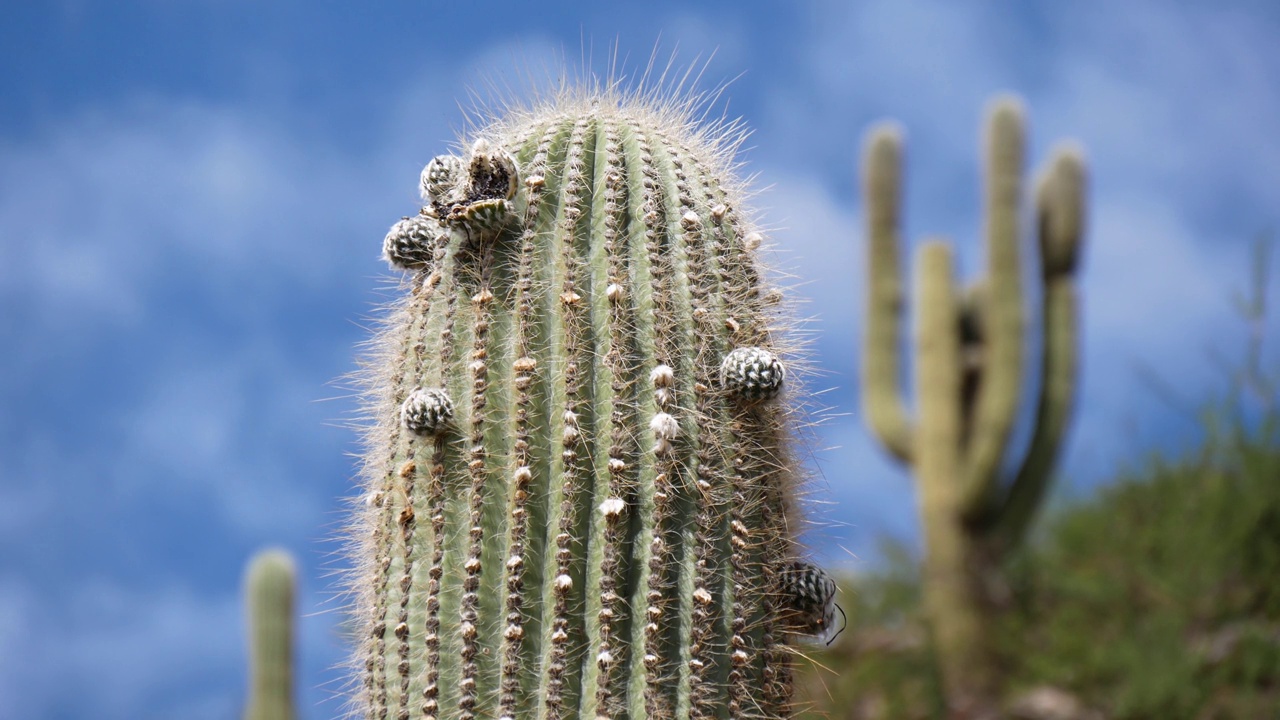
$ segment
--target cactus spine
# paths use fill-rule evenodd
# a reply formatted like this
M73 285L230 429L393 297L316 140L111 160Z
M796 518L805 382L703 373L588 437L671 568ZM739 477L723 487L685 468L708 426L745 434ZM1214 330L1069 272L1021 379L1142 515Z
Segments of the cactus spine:
M1000 685L986 615L993 610L993 586L999 586L999 560L1022 538L1046 490L1071 407L1075 387L1077 306L1074 276L1084 220L1084 167L1081 152L1067 145L1055 153L1037 188L1036 210L1043 288L1041 378L1034 432L1026 455L1010 483L1002 478L1001 467L1014 423L1022 377L1024 316L1018 227L1022 187L1024 121L1020 103L1007 97L994 102L988 119L986 143L986 277L962 294L955 289L951 249L943 240L929 240L918 251L917 269L918 306L915 371L918 411L914 423L908 416L899 384L899 328L905 300L899 265L901 137L895 125L873 128L864 147L864 184L869 246L868 312L862 367L864 410L871 427L894 458L913 466L919 486L920 510L926 540L925 579L926 604L950 708L957 716L977 717L993 712Z
M245 716L246 720L291 720L295 717L293 705L293 627L295 583L295 568L291 557L282 550L268 550L255 555L247 571L245 592L249 623L250 669L249 697Z
M482 131L462 156L440 156L422 172L423 209L391 228L383 255L405 274L407 293L374 343L366 502L356 521L361 713L370 718L781 718L791 716L788 637L815 631L809 618L800 619L777 581L778 571L797 561L791 456L774 293L763 285L754 252L761 242L743 208L743 189L727 169L737 134L733 127L697 130L679 104L589 93L514 115Z

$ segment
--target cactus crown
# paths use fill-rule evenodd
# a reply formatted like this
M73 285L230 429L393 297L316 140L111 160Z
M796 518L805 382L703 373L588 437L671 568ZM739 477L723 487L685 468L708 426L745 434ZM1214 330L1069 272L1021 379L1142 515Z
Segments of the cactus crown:
M564 96L497 121L463 145L465 151L432 159L421 175L424 205L416 216L396 224L384 243L384 255L404 276L405 297L394 305L368 362L370 428L364 473L366 493L355 522L358 712L370 718L778 718L790 716L790 636L826 632L832 591L819 574L796 575L796 470L789 437L795 407L793 347L783 345L777 291L766 287L755 254L762 239L745 208L746 188L733 174L732 152L744 134L733 122L697 127L688 102L593 91Z

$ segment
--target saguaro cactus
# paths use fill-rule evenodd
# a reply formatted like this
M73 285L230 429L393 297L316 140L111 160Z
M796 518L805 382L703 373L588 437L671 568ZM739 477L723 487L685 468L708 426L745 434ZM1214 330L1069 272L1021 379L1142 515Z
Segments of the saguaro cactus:
M1036 207L1043 300L1043 339L1038 406L1029 450L1010 482L1002 474L1023 380L1024 310L1019 239L1024 133L1023 113L1017 100L1003 97L992 105L986 135L986 277L961 294L955 288L950 247L940 239L927 242L918 250L915 385L919 409L914 423L908 416L899 378L899 330L904 302L899 263L899 196L902 144L900 130L889 124L871 130L865 146L864 182L869 256L868 308L862 370L864 408L868 423L893 457L914 467L926 542L925 597L949 703L957 716L977 717L994 707L999 679L985 616L991 611L993 582L998 582L1000 557L1020 541L1047 487L1072 402L1075 381L1077 316L1074 277L1083 225L1084 166L1081 153L1069 144L1056 151L1038 186Z
M743 185L729 171L736 129L696 129L679 105L587 93L514 115L479 132L460 154L434 158L422 173L423 208L394 226L384 241L384 257L405 274L406 296L375 343L366 497L357 525L361 687L357 704L369 718L782 718L790 715L789 635L826 632L831 597L790 602L784 573L797 559L784 364L773 309L779 294L764 285L754 254L762 239L744 209Z
M291 720L295 717L293 703L293 642L295 571L291 557L282 550L270 550L259 553L252 561L246 574L245 591L249 623L250 659L250 685L245 720Z

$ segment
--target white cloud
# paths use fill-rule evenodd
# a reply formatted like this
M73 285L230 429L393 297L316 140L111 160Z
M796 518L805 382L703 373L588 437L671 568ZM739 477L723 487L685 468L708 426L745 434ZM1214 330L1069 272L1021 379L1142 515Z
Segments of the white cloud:
M917 546L919 529L916 513L914 482L905 468L898 464L885 453L860 417L845 416L827 425L818 433L821 440L815 461L817 476L812 488L808 514L815 527L806 534L806 540L827 567L839 567L853 571L873 568L877 560L879 540L886 536Z
M1219 326L1230 317L1227 292L1243 275L1247 258L1238 245L1223 253L1193 237L1190 230L1166 204L1149 197L1146 202L1116 203L1103 198L1094 214L1094 230L1088 239L1083 287L1086 338L1100 353L1092 358L1099 361L1121 360L1121 353L1153 361L1169 358L1217 335Z
M812 75L826 92L837 95L857 94L867 98L904 100L915 117L937 111L938 105L965 100L975 90L989 85L993 77L1003 74L995 45L989 41L1010 29L1005 13L941 2L896 2L889 0L878 0L856 4L830 3L821 7L811 6L809 19L819 36L805 48Z
M1056 81L1046 99L1053 124L1086 136L1093 151L1113 161L1118 172L1179 195L1189 213L1212 211L1204 203L1218 193L1246 193L1244 206L1273 207L1280 194L1280 141L1271 130L1280 118L1280 95L1272 82L1279 59L1272 48L1275 23L1213 5L1172 13L1156 4L1125 4L1102 16L1063 10L1056 18L1069 42L1057 58Z
M1029 166L1043 161L1047 148L1058 136L1077 136L1087 148L1092 177L1090 230L1081 285L1084 305L1084 371L1079 421L1066 454L1067 468L1088 468L1090 482L1139 450L1123 425L1161 425L1166 408L1139 387L1139 367L1177 383L1187 398L1203 398L1221 383L1202 348L1244 342L1226 299L1245 282L1249 244L1280 206L1280 95L1272 84L1277 57L1270 49L1268 24L1216 7L1173 13L1148 3L1087 14L1057 7L1043 18L1042 32L1034 34L1012 14L924 1L833 4L813 11L803 67L775 80L756 140L780 185L764 199L799 209L805 232L776 234L804 248L819 243L807 234L837 231L847 245L835 247L839 262L799 264L818 312L835 306L840 322L824 322L818 348L841 349L826 362L844 363L860 320L847 314L861 302L861 229L854 199L830 196L822 187L855 185L857 137L873 119L888 113L905 122L908 141L904 223L910 240L939 231L952 237L967 275L976 270L980 221L978 128L980 113L990 94L1009 87L1026 95L1031 129ZM795 176L808 177L802 189L787 190ZM855 304L840 302L853 285Z
M334 208L373 208L377 197L391 195L376 183L386 178L362 178L344 161L289 137L282 128L262 118L217 106L142 101L108 114L82 117L54 127L38 142L0 152L0 293L13 299L57 343L73 343L78 337L155 322L169 308L157 305L152 291L162 283L210 292L231 307L253 302L268 278L275 288L311 289L332 284L336 269L362 264L373 272L379 236L364 238L370 251L344 240L359 232L361 216L334 212Z
M0 578L0 634L7 652L0 653L0 715L13 718L58 715L70 717L103 716L141 718L225 718L237 715L243 692L238 685L232 693L222 682L244 664L241 634L226 631L242 626L236 601L230 594L210 599L183 590L126 587L85 577L75 593L52 598L38 596L33 588L11 578ZM121 682L121 672L128 672L128 682Z
M252 347L249 353L236 353L207 363L191 357L191 363L155 379L147 393L118 416L121 446L114 450L120 470L111 473L117 491L133 502L150 496L183 505L198 504L249 537L313 536L330 499L318 496L317 487L332 487L332 481L307 475L318 465L303 462L295 455L325 434L326 408L313 402L323 390L291 372L289 365ZM329 447L323 454L339 459L341 447ZM260 388L267 382L272 391L264 396Z
M781 273L779 284L795 286L791 293L799 298L798 315L812 320L805 329L814 333L819 362L836 377L815 378L815 387L825 387L832 384L848 387L853 383L855 330L860 327L861 285L865 272L859 225L848 204L832 196L829 188L814 177L796 174L794 168L765 166L760 171L770 184L758 197L762 223L772 230L768 233L769 245L764 254L765 262Z

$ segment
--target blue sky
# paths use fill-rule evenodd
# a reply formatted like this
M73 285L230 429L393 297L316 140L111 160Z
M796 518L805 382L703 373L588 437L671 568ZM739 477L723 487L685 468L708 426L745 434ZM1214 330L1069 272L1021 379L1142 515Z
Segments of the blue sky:
M1092 216L1082 283L1085 322L1080 410L1065 451L1062 493L1081 494L1154 450L1177 451L1197 438L1191 407L1223 388L1222 363L1239 359L1246 334L1229 300L1247 281L1252 239L1276 225L1280 204L1280 16L1265 3L957 3L940 0L788 3L740 2L603 4L495 3L480 11L465 4L290 2L75 2L15 3L0 26L0 364L0 718L231 718L243 699L243 625L238 597L242 566L255 548L272 543L292 550L302 567L302 717L336 717L341 617L329 575L342 564L335 539L355 467L354 403L336 381L355 367L356 348L392 285L378 255L385 228L415 207L417 173L462 130L473 89L526 86L525 77L562 64L604 70L615 42L626 74L639 72L655 47L681 67L704 63L704 89L734 78L720 106L754 130L741 159L760 177L759 202L776 248L774 265L796 276L819 373L808 381L832 410L813 437L815 550L832 565L869 568L882 533L916 541L910 481L882 455L859 421L856 373L863 264L854 157L866 127L889 116L907 127L907 233L950 235L970 276L980 261L977 140L983 104L999 90L1021 93L1030 113L1033 164L1062 136L1080 139L1090 157Z

